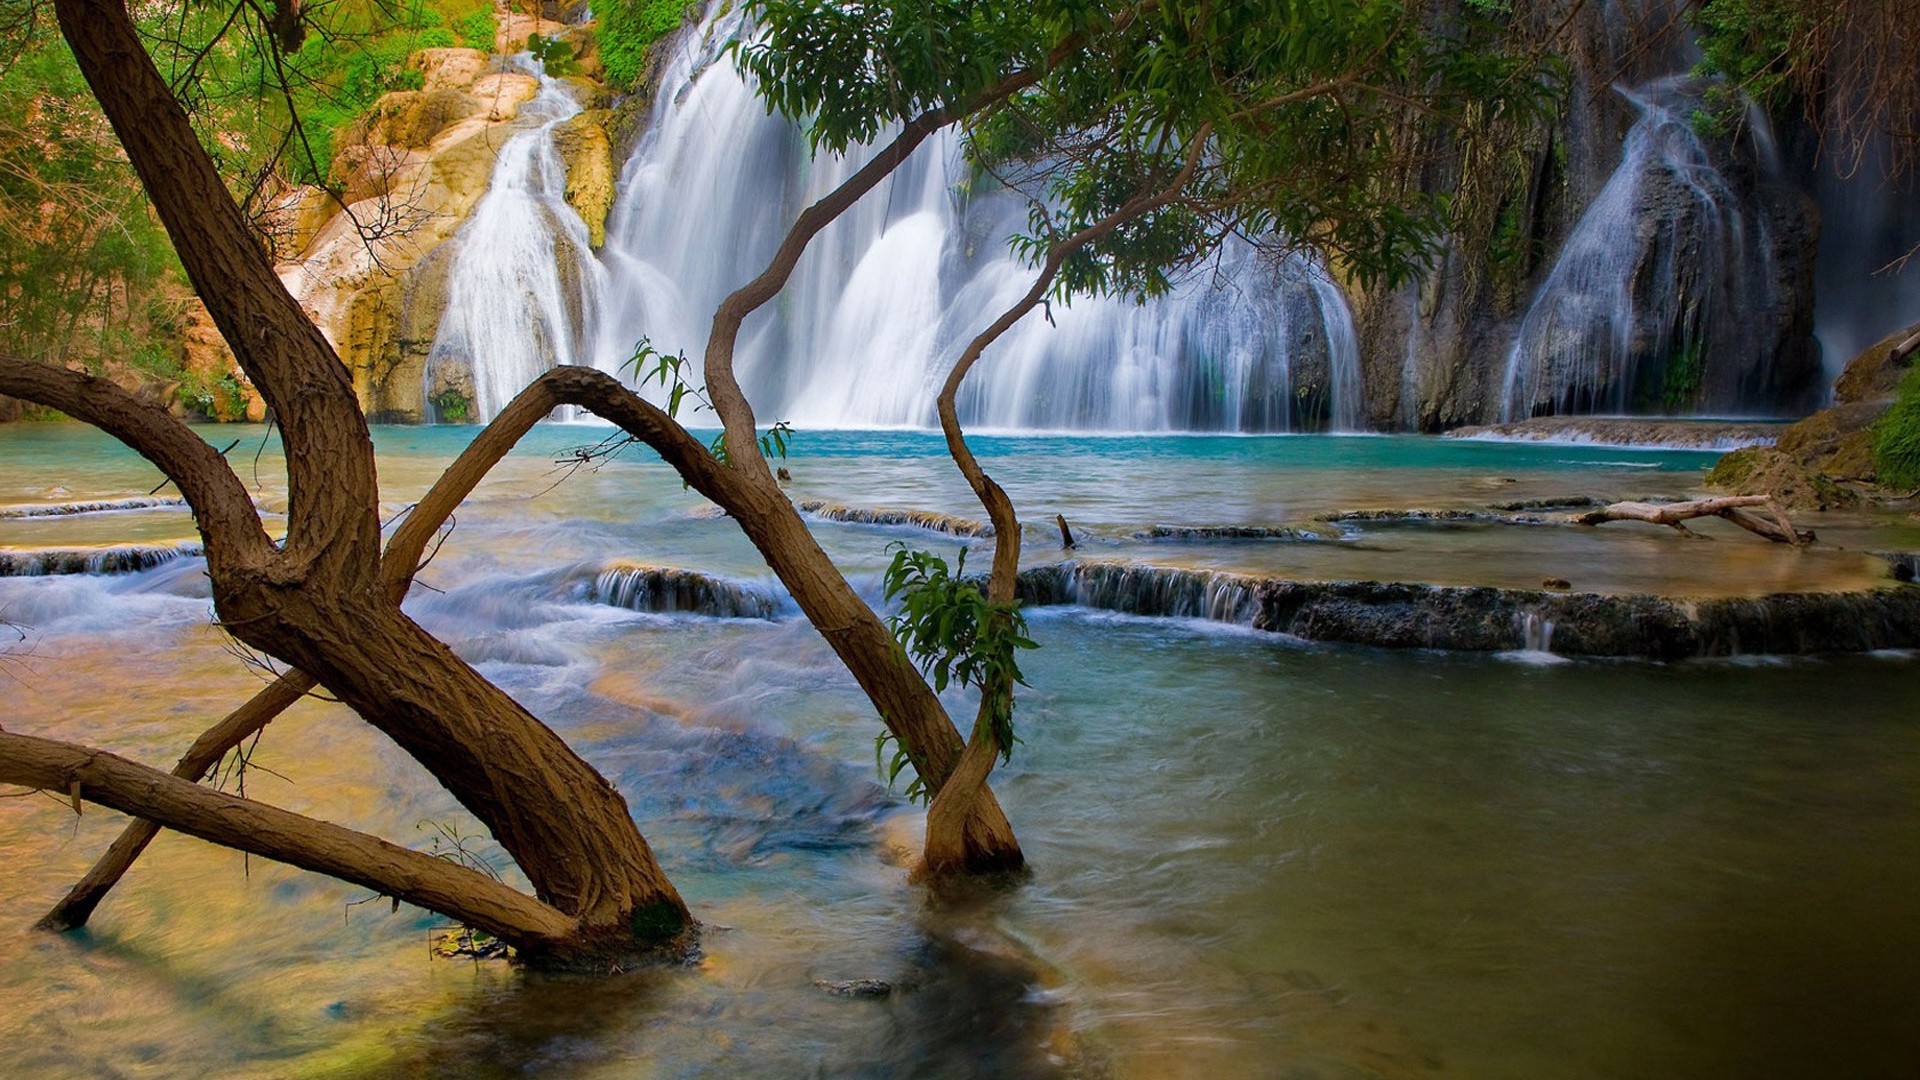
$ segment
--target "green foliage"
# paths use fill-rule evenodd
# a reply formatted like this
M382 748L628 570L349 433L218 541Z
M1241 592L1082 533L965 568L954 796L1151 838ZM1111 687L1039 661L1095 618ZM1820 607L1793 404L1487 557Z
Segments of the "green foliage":
M9 26L0 46L7 58L0 62L0 349L19 355L63 361L81 360L95 367L136 354L148 361L164 352L155 344L170 331L175 306L168 298L183 288L171 247L50 17L44 12Z
M893 790L901 774L908 769L911 763L906 747L889 731L883 731L875 738L875 756L876 770L884 779L889 791ZM930 802L931 796L923 779L915 771L901 795L910 802L923 805ZM886 746L891 741L895 747L889 757L886 753Z
M471 419L471 401L457 389L447 388L430 395L429 400L434 412L436 422L456 425L469 423Z
M245 388L236 376L226 372L213 379L188 371L180 373L180 385L175 396L180 405L206 419L221 422L238 422L245 419L247 399Z
M651 45L682 24L693 5L692 0L607 0L605 6L595 5L598 23L596 36L608 83L617 89L626 90L636 86L645 72L648 52Z
M990 601L979 580L964 577L965 548L952 569L937 555L895 544L896 552L882 578L886 600L901 600L901 609L888 620L891 630L918 667L931 678L936 693L944 691L951 685L976 688L982 695L983 711L1004 761L1010 759L1017 740L1012 723L1015 685L1027 685L1017 662L1017 651L1038 647L1027 635L1027 626L1017 601L1001 605Z
M1692 9L1701 56L1695 74L1724 80L1708 91L1706 107L1694 121L1707 134L1720 133L1739 121L1749 99L1777 112L1793 94L1793 61L1819 10L1803 0L1704 0Z
M483 8L451 20L450 27L458 37L460 46L492 52L496 41L497 19L490 8Z
M528 38L527 49L540 64L548 76L560 77L577 73L578 67L573 46L559 37L547 38L534 34Z
M967 151L978 165L1031 196L1029 226L1012 244L1036 262L1061 241L1128 207L1131 215L1068 257L1056 280L1056 295L1155 296L1235 234L1278 248L1319 247L1361 284L1396 284L1434 261L1453 206L1418 183L1418 149L1468 122L1527 121L1552 101L1547 65L1503 48L1500 21L1481 5L1431 25L1420 7L1389 0L1280 0L1259 4L1139 6L1078 0L882 0L851 7L832 0L749 0L765 34L737 51L771 107L804 122L815 147L838 152L933 109L966 116ZM1033 85L975 110L1007 76L1035 72ZM1062 42L1081 45L1051 67L1048 58ZM1178 195L1153 203L1147 197L1175 186Z
M621 373L631 370L640 388L657 381L668 393L666 412L670 418L678 419L681 408L689 396L697 402L695 411L713 411L713 406L703 387L691 382L692 364L683 353L665 354L653 348L648 338L642 337L636 344L630 357L619 366ZM763 456L784 460L788 455L793 429L788 421L777 421L757 438ZM716 434L709 444L709 453L723 466L730 461L723 431Z
M1920 489L1920 368L1903 378L1894 403L1878 422L1875 429L1874 459L1877 482L1886 487L1907 490Z

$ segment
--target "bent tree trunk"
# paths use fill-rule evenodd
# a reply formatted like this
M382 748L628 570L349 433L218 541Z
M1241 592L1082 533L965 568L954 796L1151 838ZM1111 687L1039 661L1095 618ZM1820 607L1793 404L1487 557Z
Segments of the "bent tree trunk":
M0 392L40 402L101 426L161 466L188 497L204 540L217 612L233 636L310 674L413 756L494 835L530 878L540 899L572 922L565 939L522 934L531 959L582 966L675 942L692 926L691 917L655 861L618 792L546 727L399 612L381 580L377 489L370 438L344 366L280 283L119 0L57 0L58 21L88 82L139 174L191 279L248 376L280 419L287 448L289 502L287 538L277 546L267 539L242 485L223 461L175 420L83 375L21 362L0 362Z

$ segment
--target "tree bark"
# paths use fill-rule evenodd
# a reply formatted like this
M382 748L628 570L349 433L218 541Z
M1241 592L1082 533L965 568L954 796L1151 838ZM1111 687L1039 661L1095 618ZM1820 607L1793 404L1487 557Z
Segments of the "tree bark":
M383 559L382 575L394 604L403 601L430 540L490 470L534 424L553 410L545 394L521 394L462 452L395 529ZM173 775L194 782L200 781L230 752L257 733L317 685L312 676L295 669L284 674L199 737L174 767ZM56 933L81 926L156 836L160 827L147 819L135 819L80 881L36 926Z
M1627 501L1575 516L1572 520L1577 525L1596 526L1611 521L1632 520L1667 526L1689 536L1697 536L1683 522L1706 517L1721 517L1768 540L1797 546L1813 542L1816 538L1812 531L1796 529L1776 499L1768 495L1713 497L1682 502L1657 504ZM1770 513L1768 518L1746 512L1746 508L1763 507Z
M230 494L238 484L217 454L188 447L170 472L192 505L207 545L216 610L234 636L309 673L414 757L490 830L527 874L541 898L578 921L572 938L541 952L564 964L673 944L693 925L690 914L659 868L618 793L546 727L397 610L380 571L378 497L371 440L344 365L281 284L118 0L56 0L59 22L83 73L146 187L191 279L246 373L278 417L284 433L289 486L288 534L278 547L267 541L249 502L242 522ZM108 429L156 461L198 438L160 413L129 413L123 402L85 387L54 387L93 409L74 414ZM124 414L142 420L138 429L115 430Z
M1066 259L1123 226L1173 201L1193 178L1212 129L1204 123L1193 136L1183 168L1163 187L1141 191L1104 218L1051 245L1030 289L969 343L950 370L937 399L937 410L949 454L988 514L994 529L994 550L986 597L993 604L1008 607L1015 603L1022 535L1010 497L982 466L966 442L957 411L958 394L965 379L988 347L1043 302ZM1011 676L1001 676L998 685L983 686L974 726L954 773L939 786L927 785L934 794L928 810L926 847L915 876L934 880L968 868L967 844L963 831L975 804L984 796L996 759L1004 754L990 714L996 700L1011 701L1014 691ZM1073 546L1063 515L1059 521L1065 544Z
M495 934L516 947L536 953L565 945L576 933L576 919L468 868L342 827L199 786L101 750L50 740L0 732L0 782L70 794L130 814L158 821L178 831L350 882L452 917Z

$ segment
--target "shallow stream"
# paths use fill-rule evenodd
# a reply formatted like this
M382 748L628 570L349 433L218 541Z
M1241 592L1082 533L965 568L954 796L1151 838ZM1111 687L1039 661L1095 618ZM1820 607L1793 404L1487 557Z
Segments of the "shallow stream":
M552 463L601 429L541 427L463 511L408 609L555 727L616 783L707 931L701 966L577 980L428 955L436 916L365 901L362 890L175 836L163 836L83 933L53 938L26 929L121 827L117 814L38 796L0 800L0 1071L16 1076L1543 1077L1908 1076L1920 1051L1920 678L1907 655L1654 664L1327 647L1195 621L1134 619L1070 608L1036 611L1019 750L994 781L1035 867L1030 883L970 908L931 907L888 856L918 815L875 781L872 710L804 621L650 615L591 601L591 573L613 560L704 570L771 590L752 548L643 451L568 473ZM1711 455L1395 438L1014 438L983 440L988 462L1036 524L1066 514L1087 555L1309 576L1537 584L1548 572L1596 589L1715 593L1877 585L1887 569L1863 551L1920 546L1911 522L1868 517L1818 524L1848 547L1800 554L1733 533L1694 543L1655 528L1323 523L1322 515L1369 508L1471 509L1576 494L1634 497L1688 494ZM0 724L162 763L260 684L213 627L199 560L186 557L138 574L0 578L0 617L25 629L0 657ZM502 859L423 772L338 706L313 700L269 727L246 776L247 794L417 846ZM802 433L791 465L795 498L974 515L935 438L921 433ZM150 466L77 425L0 426L0 505L53 504L144 495L159 479ZM184 510L167 508L0 520L0 546L32 548L192 539ZM389 514L423 490L472 429L414 428L377 431ZM823 544L869 590L896 539L951 552L962 541L915 529L820 523ZM1167 544L1130 539L1151 524L1311 526L1321 539ZM253 479L259 429L219 430L240 475ZM262 509L285 505L274 442L257 462ZM894 984L883 999L837 997L816 985L863 978ZM1059 560L1058 542L1036 528L1029 558Z

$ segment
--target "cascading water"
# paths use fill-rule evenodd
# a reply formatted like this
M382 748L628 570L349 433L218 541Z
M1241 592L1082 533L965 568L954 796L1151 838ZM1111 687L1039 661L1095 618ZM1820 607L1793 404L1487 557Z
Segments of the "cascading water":
M1769 359L1782 333L1773 293L1774 259L1768 219L1761 209L1749 225L1739 198L1690 122L1696 106L1683 80L1665 80L1625 95L1641 112L1625 140L1621 163L1577 224L1519 329L1511 350L1504 382L1502 420L1512 421L1547 413L1739 412L1771 378Z
M476 418L487 418L515 390L552 363L581 362L616 371L642 336L660 349L698 355L716 304L764 267L797 211L845 179L865 158L812 157L800 129L768 111L721 50L742 29L741 14L722 10L686 38L663 76L643 143L624 167L604 249L607 303L597 312L587 266L569 283L535 249L543 232L579 253L545 136L527 131L518 162L503 154L495 190L465 230L457 286L434 355L472 366ZM1341 289L1315 260L1300 255L1278 263L1244 245L1229 249L1169 295L1143 307L1122 300L1084 299L1030 316L998 342L971 378L961 404L963 419L980 427L1030 429L1285 431L1311 428L1358 429L1363 415L1357 341ZM745 327L737 354L739 378L762 416L814 427L931 426L937 385L964 345L1030 286L1033 272L1007 252L1004 238L1025 224L1024 200L976 181L952 133L941 133L816 240L782 295Z
M428 357L426 396L434 420L489 419L540 373L557 364L590 363L605 272L592 257L588 227L565 200L566 168L554 142L555 127L582 110L565 83L541 74L539 94L521 106L521 117L530 124L501 145L490 186L456 236L447 306Z

